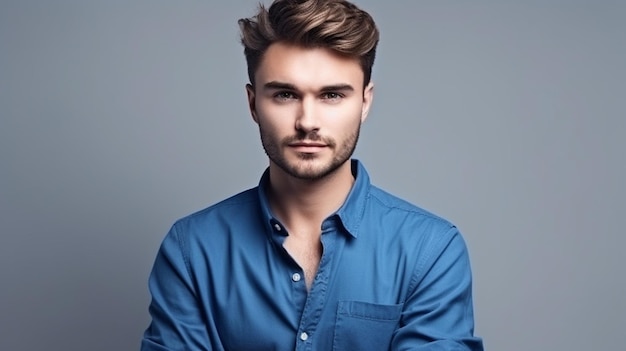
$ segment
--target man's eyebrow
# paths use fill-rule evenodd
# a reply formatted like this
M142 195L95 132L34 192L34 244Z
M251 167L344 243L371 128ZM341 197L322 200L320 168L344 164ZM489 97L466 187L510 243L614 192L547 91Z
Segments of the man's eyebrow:
M272 82L265 83L262 87L266 90L283 90L298 91L298 88L293 84L276 81L270 81ZM353 91L355 90L353 86L349 84L332 84L334 85L323 86L320 90L321 92L344 91Z
M280 82L276 81L270 81L272 82L265 83L262 87L266 90L289 90L296 91L297 89L294 84Z
M321 90L322 92L337 91L350 91L350 92L355 90L353 86L349 84L334 84L336 85L324 86Z

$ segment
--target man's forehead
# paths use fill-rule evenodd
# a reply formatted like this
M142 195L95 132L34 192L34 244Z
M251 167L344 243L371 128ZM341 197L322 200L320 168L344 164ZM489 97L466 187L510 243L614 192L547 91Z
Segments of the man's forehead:
M357 88L357 82L362 84L364 75L358 59L339 55L329 49L321 48L306 48L280 43L276 43L271 45L265 53L256 72L256 83L262 85L271 82L279 82L291 84L295 86L303 85L320 87L324 86L345 85L351 85Z

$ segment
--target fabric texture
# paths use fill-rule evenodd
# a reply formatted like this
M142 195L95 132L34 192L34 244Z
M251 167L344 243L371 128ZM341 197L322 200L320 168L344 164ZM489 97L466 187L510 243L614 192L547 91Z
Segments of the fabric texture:
M144 335L141 346L142 351L187 350L345 350L483 350L481 339L473 335L474 325L469 257L462 236L453 224L371 185L367 172L359 161L351 160L355 182L343 206L321 224L323 253L311 290L307 292L303 271L282 246L288 232L272 214L265 194L269 183L269 171L265 171L258 186L177 221L164 239L156 258L149 282L152 299L149 310L153 320Z

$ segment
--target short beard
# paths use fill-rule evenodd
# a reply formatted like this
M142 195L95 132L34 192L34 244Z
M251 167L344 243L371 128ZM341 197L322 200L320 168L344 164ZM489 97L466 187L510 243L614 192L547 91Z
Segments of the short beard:
M295 178L303 180L312 181L322 179L333 173L341 166L353 156L358 140L361 126L359 122L358 128L350 135L345 140L340 146L334 140L321 137L315 132L307 134L303 133L293 136L285 138L278 144L272 139L271 134L265 131L263 127L259 125L261 141L266 154L270 160L286 173ZM303 141L301 140L316 141L322 141L332 149L338 151L335 156L327 165L322 165L318 168L308 167L303 167L297 164L290 164L281 152L282 148L295 141ZM307 161L315 158L315 155L304 153L298 153L299 160Z

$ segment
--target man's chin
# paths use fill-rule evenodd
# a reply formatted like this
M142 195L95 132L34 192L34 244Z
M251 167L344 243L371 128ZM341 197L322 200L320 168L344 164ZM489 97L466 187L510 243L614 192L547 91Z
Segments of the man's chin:
M291 167L289 174L298 179L303 180L307 180L311 181L320 179L327 173L326 169L318 167Z
M322 160L302 160L294 164L291 164L287 170L286 169L287 173L296 178L301 180L314 181L322 179L334 173L338 169L340 165L335 165L331 163L318 162Z

